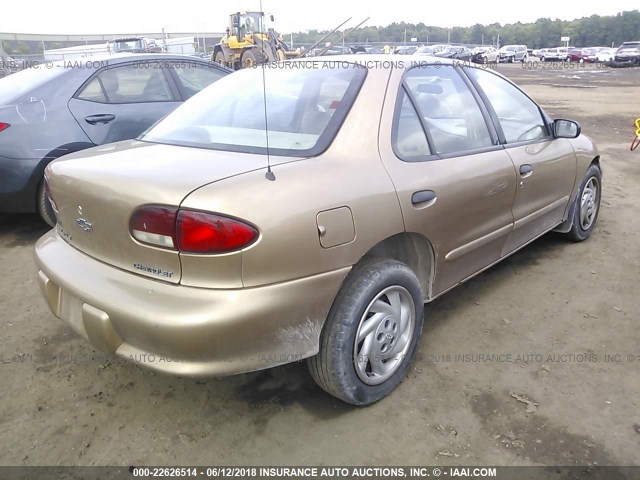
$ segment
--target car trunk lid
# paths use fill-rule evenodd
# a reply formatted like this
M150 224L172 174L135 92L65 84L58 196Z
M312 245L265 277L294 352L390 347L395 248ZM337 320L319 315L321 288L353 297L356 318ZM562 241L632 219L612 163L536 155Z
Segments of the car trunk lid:
M102 146L65 156L51 163L46 172L50 194L57 210L58 232L68 243L84 253L113 266L145 276L178 284L181 278L181 261L178 251L141 244L132 237L129 230L129 222L134 211L144 205L162 205L177 208L189 193L208 183L266 167L264 156L210 150L152 143L133 140Z

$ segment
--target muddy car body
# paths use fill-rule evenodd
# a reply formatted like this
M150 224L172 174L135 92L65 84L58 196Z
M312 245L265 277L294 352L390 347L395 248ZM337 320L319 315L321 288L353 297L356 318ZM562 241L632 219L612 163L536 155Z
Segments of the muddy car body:
M54 161L47 169L48 192L57 211L58 227L38 240L36 252L40 284L52 311L98 348L166 372L184 375L223 375L263 369L309 357L311 375L326 391L353 404L369 404L387 395L404 377L422 330L424 305L554 228L579 241L589 237L597 217L601 177L598 152L574 121L552 120L516 86L495 72L433 58L419 65L386 61L388 56L353 56L330 61L301 60L266 69L263 91L261 69L245 70L223 79L184 104L140 139L95 148Z

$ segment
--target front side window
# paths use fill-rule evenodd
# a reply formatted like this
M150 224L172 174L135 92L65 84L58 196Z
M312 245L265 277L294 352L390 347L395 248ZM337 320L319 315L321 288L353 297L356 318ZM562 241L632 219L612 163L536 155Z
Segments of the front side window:
M337 61L334 68L313 68L313 62L295 62L268 67L242 70L221 79L205 89L196 97L186 102L149 131L142 139L146 141L252 153L267 153L267 146L273 155L316 155L322 152L333 139L350 108L366 75L366 69L353 64ZM297 63L301 68L294 68Z
M468 151L491 147L493 143L486 123L479 106L470 90L457 71L452 66L443 66L437 65L411 69L405 76L405 85L415 102L415 106L425 125L432 140L434 153L441 154L448 154Z
M504 79L488 71L474 68L470 68L465 71L474 79L485 94L494 110L502 128L507 143L513 143L546 139L548 135L547 128L540 111L537 105L516 87Z

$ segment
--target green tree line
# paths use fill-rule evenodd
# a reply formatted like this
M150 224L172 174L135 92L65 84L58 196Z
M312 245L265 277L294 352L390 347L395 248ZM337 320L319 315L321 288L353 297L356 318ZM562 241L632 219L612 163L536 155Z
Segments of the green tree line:
M604 16L594 15L569 21L541 18L532 23L518 23L502 25L498 23L487 25L478 24L468 27L454 27L450 29L441 27L429 26L424 23L393 23L385 27L371 26L363 27L351 33L345 41L349 43L401 43L417 37L419 43L441 43L482 44L496 44L499 38L500 45L511 44L525 44L530 48L540 48L561 46L561 37L569 35L571 45L578 47L599 46L617 46L626 41L640 40L640 10L622 12L614 16ZM297 44L311 44L321 39L328 31L312 30L308 32L293 33L293 41ZM285 35L286 40L290 39L290 35ZM335 33L332 38L339 36Z

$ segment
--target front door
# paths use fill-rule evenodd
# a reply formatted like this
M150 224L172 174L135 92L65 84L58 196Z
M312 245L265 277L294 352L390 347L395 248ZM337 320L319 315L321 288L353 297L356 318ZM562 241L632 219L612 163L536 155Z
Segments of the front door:
M538 106L518 88L505 79L489 71L476 68L469 68L465 70L486 96L493 111L501 140L515 167L517 178L516 194L513 206L514 228L505 245L503 254L507 254L552 229L563 221L568 207L576 176L576 157L569 140L554 138Z

